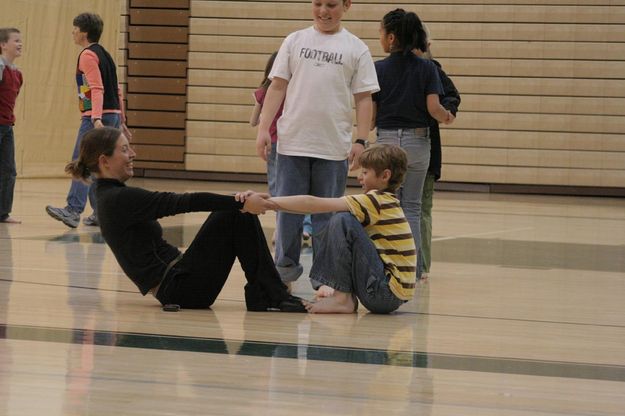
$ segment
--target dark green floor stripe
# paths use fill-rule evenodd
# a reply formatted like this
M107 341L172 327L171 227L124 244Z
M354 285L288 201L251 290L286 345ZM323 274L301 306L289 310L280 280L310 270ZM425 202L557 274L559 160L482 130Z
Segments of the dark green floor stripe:
M625 382L625 366L588 364L566 362L496 358L375 349L367 349L314 345L249 341L234 341L221 339L173 336L105 331L26 326L0 324L0 339L21 340L149 349L221 354L231 354L233 345L239 344L237 354L243 356L283 358L372 365L381 365L495 373L614 381Z

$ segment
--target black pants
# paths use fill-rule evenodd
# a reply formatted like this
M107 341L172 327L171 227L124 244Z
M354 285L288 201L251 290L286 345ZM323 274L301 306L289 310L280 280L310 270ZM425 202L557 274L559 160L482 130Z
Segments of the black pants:
M285 286L281 281L276 269L261 226L257 216L236 211L222 211L212 213L205 222L182 258L169 272L163 281L156 297L163 304L177 304L184 308L207 308L212 305L223 287L229 275L235 259L238 258L246 277L245 298L248 310L264 310L268 307L274 307L289 296Z

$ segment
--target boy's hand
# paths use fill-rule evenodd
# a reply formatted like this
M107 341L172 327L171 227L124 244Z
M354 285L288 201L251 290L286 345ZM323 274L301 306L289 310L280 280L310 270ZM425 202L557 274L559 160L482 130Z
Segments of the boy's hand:
M360 168L359 160L360 156L365 149L362 145L357 143L353 143L348 157L349 171L352 171Z
M256 143L256 152L258 156L266 162L267 160L267 156L271 150L271 137L268 131L262 131L259 129L257 134Z

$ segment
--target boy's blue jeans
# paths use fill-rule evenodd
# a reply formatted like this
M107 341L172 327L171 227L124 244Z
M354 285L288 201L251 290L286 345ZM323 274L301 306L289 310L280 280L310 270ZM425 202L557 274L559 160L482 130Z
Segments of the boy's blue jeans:
M79 180L73 180L67 198L67 206L73 211L80 214L84 211L86 205L87 195L95 214L96 207L96 203L94 190L90 186ZM79 155L82 138L86 133L94 128L91 118L87 116L81 118L81 123L72 156L72 160L76 160ZM115 113L104 113L102 116L102 122L105 126L109 126L119 128L121 124L121 119L119 114Z
M424 183L429 165L430 155L430 144L429 131L424 135L416 133L423 129L378 129L378 133L377 143L395 145L399 146L406 151L408 160L408 167L404 181L398 193L404 213L410 225L418 253L420 251L421 241L420 223L421 213L421 201ZM421 278L422 268L421 262L422 258L418 254L417 278Z
M14 194L14 188L16 180L15 147L14 140L14 135L12 126L6 125L0 125L0 221L11 213Z
M267 160L267 174L268 186L269 194L273 196L277 196L277 187L276 170L277 148L277 142L273 142L271 146L271 150L268 155ZM312 235L312 224L311 215L305 215L303 222L303 232L306 232L310 235Z
M352 214L347 212L341 212L333 215L325 228L319 233L323 238L323 243L319 245L310 274L310 278L342 292L354 294L367 309L374 313L389 313L394 311L405 302L395 296L389 288L388 279L385 274L384 265L378 254L375 246L362 226Z
M347 160L337 161L306 157L281 155L277 153L277 196L286 196L307 194L319 197L339 197L343 196L346 184L348 164ZM291 282L297 280L304 270L300 261L302 227L303 215L277 212L277 227L275 251L275 263L283 282ZM332 214L328 213L312 215L313 239L313 256L316 257L319 245L323 243L323 237L319 235L318 231L324 228Z

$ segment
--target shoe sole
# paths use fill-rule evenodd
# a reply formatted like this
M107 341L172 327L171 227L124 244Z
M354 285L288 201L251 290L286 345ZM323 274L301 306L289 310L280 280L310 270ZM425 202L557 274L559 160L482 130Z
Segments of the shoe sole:
M77 228L78 224L69 223L63 218L58 217L57 215L53 213L46 207L46 211L50 217L51 217L56 220L61 222L67 226L71 228Z

